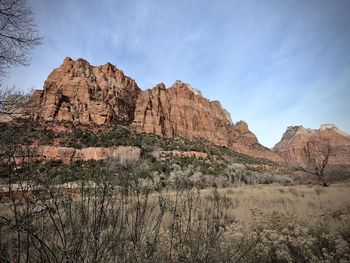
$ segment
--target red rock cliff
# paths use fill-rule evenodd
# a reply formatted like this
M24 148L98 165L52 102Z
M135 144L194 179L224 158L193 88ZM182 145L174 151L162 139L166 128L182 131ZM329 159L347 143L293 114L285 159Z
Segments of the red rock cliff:
M294 126L288 127L281 140L274 146L274 150L286 161L293 166L304 166L308 165L310 158L309 154L313 158L321 153L324 146L328 145L334 150L330 158L329 163L333 165L350 166L350 136L331 124L323 125L317 130L307 129L302 126Z
M136 104L134 121L132 125L138 132L151 133L170 137L175 136L183 137L188 139L199 138L205 139L215 144L232 148L240 152L257 157L266 158L279 162L283 161L279 156L270 150L260 145L255 135L248 129L248 125L243 121L233 124L229 113L221 107L220 101L210 101L204 98L199 91L178 80L174 85L167 89L163 83L159 84L153 88L141 93Z
M221 146L230 147L240 152L257 157L267 158L276 161L283 161L276 153L260 145L255 135L248 129L248 125L243 121L233 124L229 113L223 109L219 101L210 101L204 98L199 91L178 80L172 87L167 89L164 84L160 84L152 89L141 91L134 80L124 75L122 71L108 63L102 66L91 66L87 61L80 59L74 61L67 57L61 66L50 74L44 84L44 91L35 91L27 109L33 114L34 119L48 121L67 121L87 125L101 125L113 123L119 123L130 124L137 132L146 133L151 133L170 137L177 136L189 139L202 138Z
M129 123L133 120L136 100L140 92L140 90L134 80L126 76L118 69L114 66L108 63L102 66L95 67L90 65L87 61L80 59L74 61L67 57L58 69L53 70L44 84L44 88L43 92L38 91L34 93L30 106L30 109L34 112L35 118L47 121L66 121L83 124L95 124L100 125L115 122Z
M231 138L231 134L234 130L229 113L224 112L219 102L215 101L212 102L202 97L200 93L192 88L188 85L178 81L171 87L167 90L164 84L160 84L153 88L142 93L137 101L133 126L140 132L153 133L160 135L173 136L178 136L190 139L197 138L203 138L211 141L216 144L223 145L228 145Z

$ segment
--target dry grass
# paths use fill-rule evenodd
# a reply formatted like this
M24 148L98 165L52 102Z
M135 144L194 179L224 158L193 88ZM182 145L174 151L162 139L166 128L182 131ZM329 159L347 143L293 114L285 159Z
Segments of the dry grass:
M265 211L277 211L282 213L294 215L300 220L311 226L318 225L321 219L328 215L330 220L329 230L334 230L337 226L332 223L341 224L341 220L337 214L342 213L349 213L350 205L350 183L333 184L328 187L305 185L286 186L276 185L267 185L243 186L232 188L220 189L219 192L229 198L234 204L229 214L243 223L248 224L252 221L252 209L259 209ZM210 189L204 189L202 195L210 195Z
M0 258L24 262L29 257L38 258L48 251L53 255L44 256L49 263L67 259L78 263L81 257L87 262L113 262L111 258L121 262L135 262L131 259L142 258L142 262L314 262L348 262L350 258L350 187L349 183L336 184L326 187L300 185L296 186L268 185L243 186L230 188L198 190L194 188L176 190L168 188L155 192L143 193L142 188L125 195L117 188L109 194L104 195L105 184L102 180L100 187L84 190L88 195L86 200L79 195L70 199L60 196L48 198L30 198L24 202L14 201L20 210L16 213L5 203L0 204L0 216L7 218L1 222L0 250L7 251ZM42 241L48 248L36 248ZM34 236L41 239L27 239Z

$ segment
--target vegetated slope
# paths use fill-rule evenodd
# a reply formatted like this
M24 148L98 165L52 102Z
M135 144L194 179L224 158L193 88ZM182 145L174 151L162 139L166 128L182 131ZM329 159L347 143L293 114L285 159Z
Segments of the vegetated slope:
M32 114L34 120L47 122L58 121L65 121L92 126L94 125L125 124L142 133L150 133L170 137L178 136L191 140L198 138L207 140L217 145L229 147L246 154L257 157L266 158L278 162L284 162L277 154L260 144L245 122L232 123L229 113L223 109L218 101L210 101L204 98L201 93L187 84L178 81L171 87L167 89L163 84L159 84L153 89L141 91L134 80L124 75L122 71L108 63L102 66L92 66L86 61L82 59L74 60L66 58L61 66L53 71L45 82L43 91L35 91L27 111Z
M286 160L286 162L294 166L307 166L311 160L313 160L325 150L325 148L329 148L333 151L329 159L329 165L336 167L350 167L350 136L340 130L333 124L325 124L320 127L320 129L307 129L302 126L294 126L288 127L281 140L274 147L274 151Z
M138 133L124 125L112 125L101 127L91 127L82 125L47 123L41 125L23 120L17 120L16 122L0 124L1 139L3 143L1 147L7 155L24 169L13 170L6 162L2 162L0 169L2 180L13 174L13 178L20 174L21 179L26 171L39 171L35 174L41 178L50 178L50 184L54 177L56 183L78 180L83 170L77 172L75 168L84 161L95 163L96 168L108 165L109 157L115 157L118 161L129 160L146 164L152 172L151 185L156 180L161 180L165 183L173 183L174 180L197 185L201 187L216 185L223 186L240 183L270 183L274 181L286 182L290 180L289 176L284 174L289 172L272 161L239 153L230 148L216 145L204 139L197 139L189 140L179 137L166 137L152 134ZM51 169L52 165L57 168ZM74 176L71 170L75 171Z

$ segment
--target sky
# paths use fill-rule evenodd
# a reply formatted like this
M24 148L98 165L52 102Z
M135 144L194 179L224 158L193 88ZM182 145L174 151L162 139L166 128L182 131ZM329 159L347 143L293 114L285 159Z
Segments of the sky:
M65 57L86 59L93 65L100 65L109 62L115 65L127 75L135 79L141 89L148 89L163 81L169 87L177 80L181 80L201 91L203 96L211 100L219 100L224 108L229 111L234 122L244 119L263 145L271 147L280 140L287 127L293 125L302 125L308 128L319 128L321 124L332 123L345 132L350 133L350 0L239 0L99 0L93 1L73 0L29 0L28 4L33 11L38 30L45 37L42 45L35 48L32 53L30 66L12 68L11 74L3 81L5 85L27 90L41 88L49 73L61 65Z

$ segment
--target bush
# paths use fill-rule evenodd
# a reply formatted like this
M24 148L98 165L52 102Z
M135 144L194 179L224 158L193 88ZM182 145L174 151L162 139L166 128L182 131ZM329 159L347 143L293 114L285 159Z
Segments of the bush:
M7 233L0 236L1 261L22 262L29 260L51 262L170 262L229 262L234 258L245 257L243 248L249 247L250 243L245 240L238 240L231 238L231 234L227 234L227 228L232 221L227 214L231 202L216 191L205 199L201 198L200 193L192 188L159 189L156 193L152 193L140 184L140 178L148 178L149 168L146 163L122 164L114 161L105 169L95 169L94 173L85 175L77 187L45 185L38 188L38 184L22 184L23 194L11 192L9 212L1 218L0 225L1 233ZM49 164L48 170L55 168L55 164Z
M350 260L350 251L348 237L344 237L338 233L332 233L313 231L297 220L295 216L274 211L262 211L258 209L253 209L253 215L254 221L252 225L252 230L260 237L256 247L252 250L252 254L259 262L346 262Z

